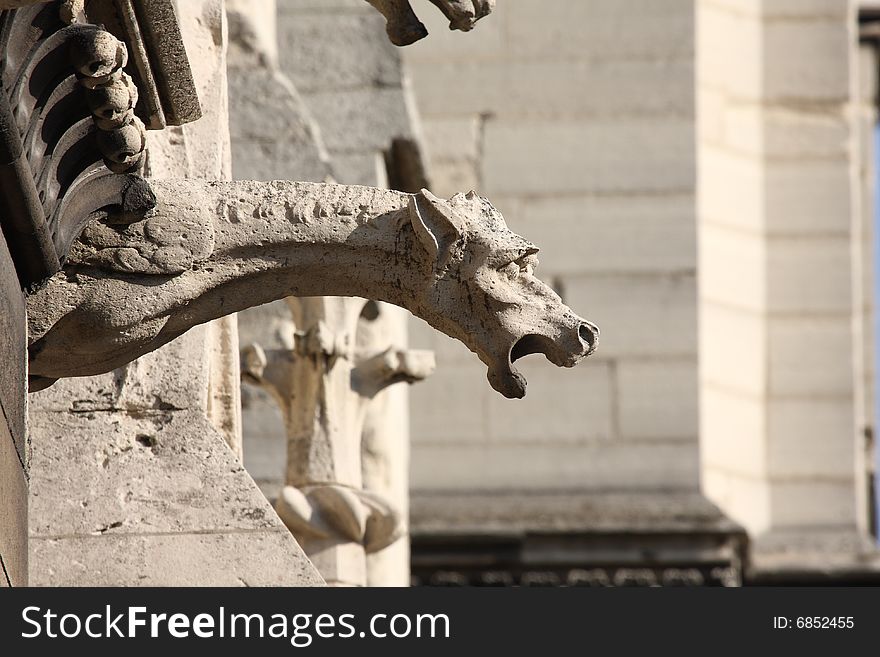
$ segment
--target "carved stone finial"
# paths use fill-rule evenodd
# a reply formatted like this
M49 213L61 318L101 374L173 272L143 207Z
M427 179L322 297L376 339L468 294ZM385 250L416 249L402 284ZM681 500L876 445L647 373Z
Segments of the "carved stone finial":
M389 500L368 491L332 484L310 486L302 489L291 486L284 486L275 506L276 510L284 523L299 540L316 540L339 539L361 545L366 553L373 553L390 545L405 533L405 523L401 513Z
M70 55L81 85L86 91L88 104L97 128L97 145L104 158L104 165L114 173L130 173L140 168L146 143L145 126L133 112L138 99L138 91L130 76L123 71L128 59L127 47L110 33L100 29L78 32L71 38Z

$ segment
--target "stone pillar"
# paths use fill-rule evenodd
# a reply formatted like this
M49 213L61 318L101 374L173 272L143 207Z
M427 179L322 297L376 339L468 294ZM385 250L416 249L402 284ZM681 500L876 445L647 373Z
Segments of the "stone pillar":
M403 509L396 504L400 473L380 474L371 460L371 479L381 486L381 492L365 486L362 467L362 438L373 399L390 384L421 380L433 370L432 354L393 349L383 311L386 306L359 298L320 298L288 299L296 329L294 350L264 350L258 345L249 345L242 354L244 376L269 390L281 406L288 435L286 483L275 506L281 517L300 542L330 586L363 586L367 584L367 554L387 548L405 533L406 520ZM396 435L385 417L386 405L371 417L370 433L384 439ZM388 470L393 466L387 456L396 445L385 445L374 441L368 448Z
M875 37L860 44L853 80L858 101L854 109L856 122L858 153L857 201L860 216L855 217L853 234L856 265L854 272L854 283L856 287L854 329L859 340L860 353L855 364L857 399L857 430L862 432L864 439L861 443L862 453L856 457L863 461L857 466L864 479L857 484L865 492L857 498L864 507L859 516L867 517L867 529L877 537L877 488L876 484L878 452L876 438L877 425L876 390L876 342L878 338L876 324L876 257L875 250L877 205L878 201L876 183L878 172L877 163L876 132L880 118L878 111L878 80L880 69L879 44Z
M701 459L704 490L755 537L754 560L755 576L785 576L785 572L846 572L855 568L869 545L867 534L866 400L864 278L868 275L859 176L860 127L853 112L858 100L856 20L852 2L813 3L732 0L698 3L699 177Z
M27 536L28 510L28 443L26 435L26 324L24 299L16 272L4 238L0 232L0 309L0 362L4 363L0 369L0 588L7 586L25 586L28 582Z

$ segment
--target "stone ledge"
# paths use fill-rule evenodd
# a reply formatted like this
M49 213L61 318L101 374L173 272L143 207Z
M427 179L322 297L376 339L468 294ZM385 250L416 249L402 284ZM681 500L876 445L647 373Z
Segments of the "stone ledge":
M754 541L748 579L750 583L765 585L817 585L826 584L843 585L866 584L877 585L880 581L880 546L867 536L859 534L847 528L829 528L823 529L800 529L776 530L760 536Z
M134 417L122 412L57 413L31 412L33 466L31 471L30 560L31 583L35 585L95 586L100 585L255 585L322 585L322 579L217 431L200 411L141 413Z
M413 584L457 586L740 586L746 561L747 539L742 529L722 515L718 509L698 493L690 491L660 491L643 493L521 492L452 494L416 493L411 500Z
M98 537L74 537L59 539L30 539L30 558L32 566L31 586L322 586L323 582L287 530L274 530L249 533L182 534L158 536L124 535L106 535Z
M607 533L612 532L635 533L707 533L740 534L744 531L719 511L717 507L699 493L690 491L604 492L579 491L518 491L486 492L474 491L461 493L433 492L413 492L411 499L411 531L412 535L467 534L477 535L543 533Z

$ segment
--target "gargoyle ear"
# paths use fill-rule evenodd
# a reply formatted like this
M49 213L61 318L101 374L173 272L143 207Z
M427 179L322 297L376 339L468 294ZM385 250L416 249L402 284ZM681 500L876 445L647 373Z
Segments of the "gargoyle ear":
M447 202L433 195L427 189L423 189L418 193L412 196L409 205L410 220L417 237L435 261L437 270L441 270L445 267L452 255L452 248L464 233L464 222Z

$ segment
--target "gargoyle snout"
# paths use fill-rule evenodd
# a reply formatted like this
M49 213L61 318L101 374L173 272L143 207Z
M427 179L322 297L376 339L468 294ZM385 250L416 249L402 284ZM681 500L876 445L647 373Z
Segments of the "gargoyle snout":
M587 321L583 321L578 328L578 336L584 349L582 355L584 357L588 356L594 352L598 344L600 332L599 328L595 325Z

